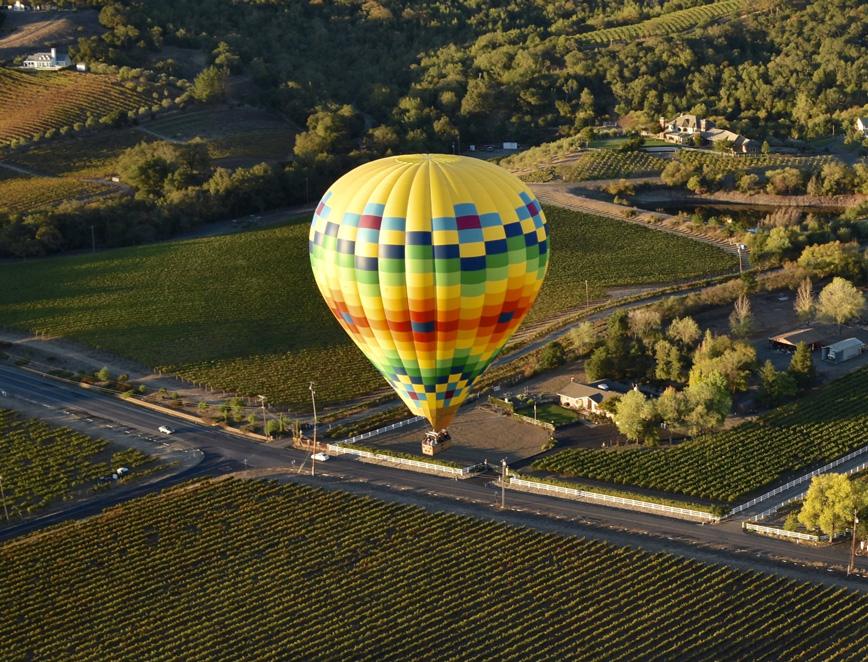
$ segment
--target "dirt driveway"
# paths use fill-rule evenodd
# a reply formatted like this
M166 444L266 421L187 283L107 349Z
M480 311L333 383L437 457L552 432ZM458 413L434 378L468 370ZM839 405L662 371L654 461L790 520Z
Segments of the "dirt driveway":
M461 410L449 428L453 441L451 447L437 455L437 458L457 462L463 465L471 465L487 460L491 463L498 463L503 456L512 462L532 456L540 452L549 439L549 432L545 429L493 411L480 405L471 405ZM420 443L428 423L408 427L362 442L368 446L421 455Z

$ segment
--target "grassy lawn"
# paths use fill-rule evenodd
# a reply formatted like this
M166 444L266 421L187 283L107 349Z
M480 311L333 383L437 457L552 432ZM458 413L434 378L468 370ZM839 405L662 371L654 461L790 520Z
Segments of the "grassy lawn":
M607 148L614 149L620 147L629 141L629 136L613 136L609 137L603 136L599 136L590 141L589 147L594 148ZM650 138L646 137L644 141L644 146L663 146L672 144L656 138Z
M306 217L278 228L108 251L102 253L0 264L0 319L4 326L65 336L223 390L249 394L267 394L271 400L306 409L309 402L308 381L314 380L323 403L347 400L386 385L333 319L315 287L308 258ZM558 209L547 209L552 239L552 258L548 277L531 318L536 320L583 304L587 278L594 294L611 285L669 281L732 268L733 258L713 247L638 226Z
M579 413L561 406L554 403L546 403L536 406L536 416L538 420L548 422L558 427L572 423L580 419ZM534 407L532 405L519 408L514 411L519 414L530 417L534 417Z

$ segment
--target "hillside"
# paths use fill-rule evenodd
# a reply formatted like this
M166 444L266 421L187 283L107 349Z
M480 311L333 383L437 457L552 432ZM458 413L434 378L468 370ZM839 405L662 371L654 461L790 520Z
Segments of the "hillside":
M47 131L71 130L76 123L84 123L91 117L98 121L116 112L138 114L142 108L149 113L152 104L159 102L162 96L149 89L146 84L130 82L122 84L114 76L66 71L56 72L30 72L0 68L0 146L15 140L31 141L36 137L44 137Z

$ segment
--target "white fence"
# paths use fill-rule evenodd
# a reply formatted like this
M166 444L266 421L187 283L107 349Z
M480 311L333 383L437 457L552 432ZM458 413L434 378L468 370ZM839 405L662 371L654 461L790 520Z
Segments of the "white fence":
M786 529L761 525L750 522L744 522L742 528L748 531L752 531L759 534L773 537L788 538L810 542L819 543L828 541L828 536L824 535L817 535L785 530Z
M415 469L421 469L427 472L433 471L461 477L465 477L471 474L478 465L463 467L454 467L426 461L393 456L385 453L378 453L340 444L328 444L328 452L337 455L351 455L406 466Z
M868 452L868 445L858 450L854 451L849 454L811 472L789 482L734 508L729 512L728 516L732 516L757 504L792 488L813 478L814 476L829 472L832 469L864 453ZM868 463L864 463L857 468L847 471L848 474L865 467Z
M597 501L630 509L636 509L649 510L666 515L676 517L698 519L705 521L718 521L719 517L707 512L684 508L670 506L652 502L609 495L556 485L543 482L524 479L514 477L510 477L509 486L524 487L579 499Z
M412 418L403 420L384 427L380 428L357 435L343 441L343 443L347 443L351 444L383 434L387 432L407 426L422 420L425 418L421 416L417 416Z

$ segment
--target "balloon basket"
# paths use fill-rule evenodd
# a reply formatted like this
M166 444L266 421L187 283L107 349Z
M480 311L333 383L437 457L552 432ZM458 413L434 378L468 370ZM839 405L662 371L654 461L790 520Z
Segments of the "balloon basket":
M447 430L433 431L427 432L421 443L421 448L423 455L433 456L448 449L451 445L451 438Z

